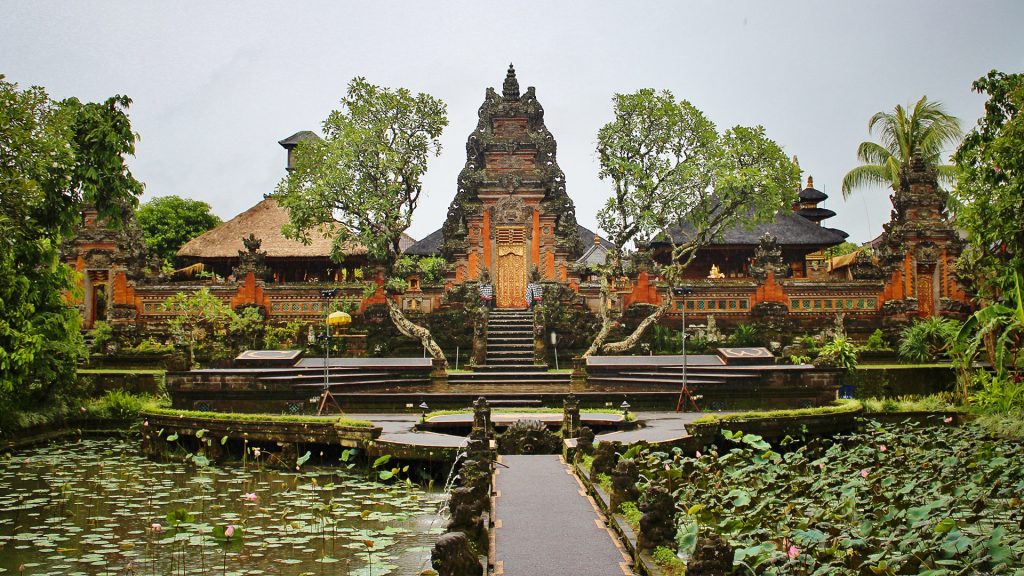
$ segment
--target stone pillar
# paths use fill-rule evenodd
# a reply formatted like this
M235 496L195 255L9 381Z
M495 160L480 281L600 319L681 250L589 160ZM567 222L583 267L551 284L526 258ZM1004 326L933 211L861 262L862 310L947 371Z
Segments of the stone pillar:
M581 422L579 404L577 397L573 394L569 394L563 401L563 410L562 433L562 438L573 438L577 437Z
M585 390L587 381L586 358L580 357L574 357L572 361L571 388L575 391Z
M472 361L473 365L478 366L486 365L487 337L487 328L489 312L487 308L483 306L478 306L476 311L473 316L474 326L474 331L472 357ZM474 291L473 298L477 297Z
M470 437L483 442L485 446L488 446L493 437L493 430L491 422L491 410L484 396L480 396L473 404L473 422Z
M734 550L723 537L716 533L707 538L698 538L694 553L687 566L686 572L687 576L716 576L733 573Z
M440 358L432 358L432 367L430 375L431 384L437 389L446 390L448 386L448 377L445 360Z

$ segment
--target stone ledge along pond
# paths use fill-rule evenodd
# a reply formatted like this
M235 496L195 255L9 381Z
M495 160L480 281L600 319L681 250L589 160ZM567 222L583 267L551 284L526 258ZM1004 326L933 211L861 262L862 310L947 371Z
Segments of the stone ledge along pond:
M255 575L345 574L359 576L418 573L429 566L430 547L445 524L435 516L442 495L402 483L387 485L366 480L358 471L320 467L293 473L247 467L195 467L180 463L153 462L138 455L138 442L125 439L82 439L16 452L0 460L0 573L32 575L166 574Z

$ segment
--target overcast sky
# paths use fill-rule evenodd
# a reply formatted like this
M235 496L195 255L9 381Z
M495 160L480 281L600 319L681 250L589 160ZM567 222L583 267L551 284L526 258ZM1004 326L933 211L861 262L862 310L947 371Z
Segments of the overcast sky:
M611 95L647 87L669 90L699 107L720 127L761 124L829 197L824 205L840 214L825 224L846 230L856 242L877 236L891 209L886 189L864 190L844 203L840 191L841 176L856 164L855 147L869 136L865 125L872 114L925 96L942 101L969 129L981 114L984 99L970 91L971 82L992 69L1024 72L1024 1L689 2L246 2L242 3L120 2L58 2L1 0L0 7L0 73L23 86L42 85L54 96L98 100L117 93L132 96L131 119L141 139L131 167L146 186L145 199L172 194L204 200L225 220L244 210L272 191L284 173L285 153L276 142L301 129L317 130L353 76L360 75L377 84L426 92L447 101L450 124L443 137L444 152L431 161L423 201L410 233L418 239L441 226L465 158L464 146L488 85L499 90L509 61L515 64L522 89L535 85L581 224L595 229L595 214L608 196L609 186L596 178L595 133L611 116Z

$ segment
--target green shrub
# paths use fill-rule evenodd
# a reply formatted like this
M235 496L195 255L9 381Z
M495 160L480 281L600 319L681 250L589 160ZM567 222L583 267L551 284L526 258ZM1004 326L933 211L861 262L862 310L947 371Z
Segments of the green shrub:
M983 370L979 370L970 375L971 387L976 390L970 397L971 401L986 412L1003 414L1017 410L1024 409L1024 382L1014 380L1012 376L995 375Z
M960 324L954 320L942 318L937 316L918 321L901 332L899 351L900 357L908 361L920 363L934 362L947 355L955 340L960 328Z
M857 353L856 348L850 341L843 337L835 337L833 340L822 346L814 363L818 366L843 369L847 371L853 370L857 364Z
M440 257L425 257L419 259L418 265L423 284L443 284L445 280L449 267L448 261Z
M94 325L93 329L88 332L87 336L91 341L90 352L95 353L102 353L106 351L108 345L113 339L113 329L107 322L101 321L97 321Z
M879 351L888 350L889 348L886 342L885 342L883 333L880 329L876 329L868 338L863 348L864 350L873 351Z
M760 335L754 326L747 324L739 324L727 341L731 346L740 347L749 347L761 345Z

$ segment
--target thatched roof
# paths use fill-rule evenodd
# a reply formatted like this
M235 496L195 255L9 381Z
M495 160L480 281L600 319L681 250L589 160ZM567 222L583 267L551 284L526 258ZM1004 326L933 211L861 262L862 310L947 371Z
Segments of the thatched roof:
M321 233L311 232L311 243L306 245L299 241L285 238L281 231L283 226L289 222L288 212L271 197L263 200L251 208L188 242L177 253L178 257L195 258L238 258L238 252L246 250L241 239L253 234L262 241L260 248L270 258L330 258L333 243ZM365 255L367 250L363 247L354 244L344 251L351 255ZM403 250L415 243L411 237L404 235L400 245Z

